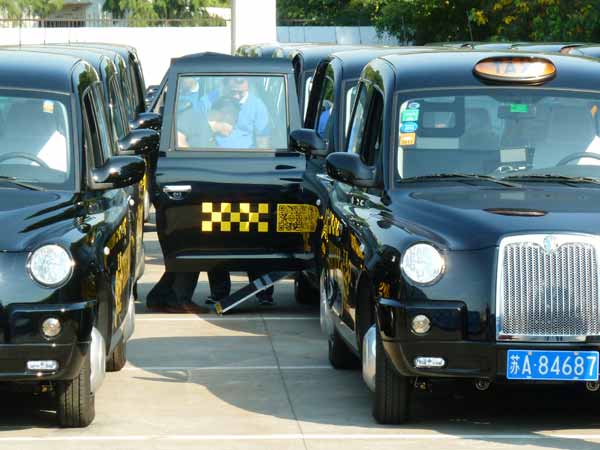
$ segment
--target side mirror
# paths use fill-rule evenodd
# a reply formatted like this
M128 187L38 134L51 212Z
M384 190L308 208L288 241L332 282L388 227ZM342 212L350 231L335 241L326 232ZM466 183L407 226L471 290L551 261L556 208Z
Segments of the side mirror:
M147 156L157 152L159 147L160 136L157 131L150 129L134 129L129 134L118 141L119 152L127 154L130 153L137 155Z
M373 168L368 166L362 162L359 155L354 153L336 152L330 154L326 160L326 165L327 173L334 179L359 187L371 187L375 186L375 173Z
M328 151L324 141L321 137L319 137L316 131L312 129L302 128L291 131L290 135L291 146L298 151L310 155L323 157L327 155Z
M136 118L131 120L129 124L131 130L142 129L150 129L160 131L162 124L162 115L154 112L143 112L138 114Z
M132 185L141 181L145 174L146 170L146 165L145 160L137 156L113 156L100 168L93 169L90 186L91 190L104 190L124 187Z

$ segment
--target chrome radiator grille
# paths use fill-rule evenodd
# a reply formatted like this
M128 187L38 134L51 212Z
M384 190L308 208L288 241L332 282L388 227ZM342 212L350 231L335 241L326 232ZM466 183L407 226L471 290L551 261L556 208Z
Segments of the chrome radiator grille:
M566 235L530 235L505 238L500 246L497 287L497 330L499 339L552 338L573 338L600 334L599 299L598 285L599 281L598 246L597 238L590 236Z

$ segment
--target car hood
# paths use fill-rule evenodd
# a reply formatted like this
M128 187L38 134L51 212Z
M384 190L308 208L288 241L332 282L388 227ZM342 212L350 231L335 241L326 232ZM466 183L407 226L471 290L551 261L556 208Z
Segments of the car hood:
M76 216L77 204L76 194L64 192L37 191L22 189L0 188L0 251L28 251L39 242L55 233L61 233L65 227L72 226L73 220Z
M501 237L508 234L570 232L600 234L600 188L581 185L574 187L545 183L530 183L520 188L506 188L436 183L411 188L405 187L394 191L388 217L395 224L424 239L430 239L452 250L474 250L497 245Z

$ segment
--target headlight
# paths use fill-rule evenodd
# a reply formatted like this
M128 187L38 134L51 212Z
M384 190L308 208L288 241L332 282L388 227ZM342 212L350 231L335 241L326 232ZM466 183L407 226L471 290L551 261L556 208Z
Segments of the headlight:
M424 243L418 243L408 248L402 257L401 264L401 269L408 278L414 282L420 284L430 284L436 281L442 276L444 269L444 258L436 248L431 245Z
M48 287L57 287L65 283L70 277L73 271L74 263L72 258L68 251L61 246L52 244L42 246L35 250L30 256L28 262L28 269L33 279L42 285Z

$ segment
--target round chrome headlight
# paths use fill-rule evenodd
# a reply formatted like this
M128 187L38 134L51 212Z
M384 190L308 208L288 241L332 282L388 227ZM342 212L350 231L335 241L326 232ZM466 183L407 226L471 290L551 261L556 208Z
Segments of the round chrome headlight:
M74 262L69 252L59 245L50 244L42 246L35 250L30 256L28 262L28 269L32 278L40 284L46 287L57 287L66 283L73 273Z
M404 274L413 282L424 285L433 283L439 280L444 271L445 264L444 259L440 252L432 245L424 243L417 243L408 248L402 257L401 264L401 268Z

